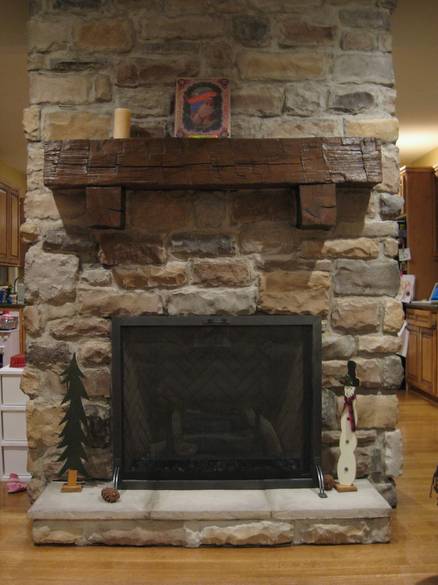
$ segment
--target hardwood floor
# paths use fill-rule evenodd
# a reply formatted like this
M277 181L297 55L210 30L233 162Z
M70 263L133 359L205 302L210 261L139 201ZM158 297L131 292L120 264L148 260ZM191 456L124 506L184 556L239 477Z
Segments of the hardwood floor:
M36 547L32 545L29 523L24 513L27 507L26 495L8 496L0 489L0 585L165 585L169 584L188 585L248 585L252 584L275 585L371 585L378 582L387 585L438 585L438 508L436 498L428 499L431 477L438 462L438 407L413 394L400 397L401 423L405 444L405 472L398 481L399 507L394 515L392 543L386 545L304 546L284 548L208 549L93 547Z

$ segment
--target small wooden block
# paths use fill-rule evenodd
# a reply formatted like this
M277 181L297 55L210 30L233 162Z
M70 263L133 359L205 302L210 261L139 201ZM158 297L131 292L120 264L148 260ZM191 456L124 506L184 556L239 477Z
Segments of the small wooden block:
M335 482L334 486L336 490L340 493L353 492L357 492L358 490L358 488L354 485L345 485Z
M318 228L329 229L336 225L336 184L319 184L317 185L300 185L299 192L298 227L310 229Z
M77 478L78 474L77 470L73 469L67 469L67 482L62 486L61 491L67 493L79 492L82 490L82 486L77 483Z
M67 485L69 484L64 484L61 489L61 492L68 493L81 492L82 490L82 485L78 484L73 486Z

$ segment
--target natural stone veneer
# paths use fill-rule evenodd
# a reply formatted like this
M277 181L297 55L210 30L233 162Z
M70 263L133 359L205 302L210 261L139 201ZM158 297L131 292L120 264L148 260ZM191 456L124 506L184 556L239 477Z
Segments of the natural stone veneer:
M28 189L22 235L31 246L26 257L28 363L21 385L30 398L28 412L30 491L34 498L59 469L56 438L62 413L59 406L65 391L59 374L76 351L90 398L89 468L96 477L108 477L112 465L108 438L110 419L110 316L115 315L213 313L236 314L314 314L323 318L323 460L327 472L335 469L339 416L336 399L349 357L357 360L363 385L359 402L359 476L369 476L393 504L395 500L392 478L400 471L401 436L397 431L397 402L394 394L401 377L397 334L403 319L401 304L393 298L398 290L396 216L400 213L398 154L394 144L397 128L388 24L391 2L243 0L187 3L164 0L140 3L109 0L79 2L33 2L29 26L30 105L23 120L28 143ZM175 79L182 76L227 77L231 80L232 135L236 137L278 137L376 135L383 140L383 181L371 192L337 189L337 226L329 231L297 231L294 189L231 192L127 192L125 232L87 230L86 197L73 191L58 194L56 200L43 183L43 140L110 137L113 108L120 106L131 108L135 133L161 137L172 132ZM321 525L294 530L294 540L325 539L330 528ZM250 539L251 529L232 527L226 542ZM357 526L348 541L364 538L365 531ZM202 538L214 541L219 536L204 531ZM282 528L275 538L291 538Z

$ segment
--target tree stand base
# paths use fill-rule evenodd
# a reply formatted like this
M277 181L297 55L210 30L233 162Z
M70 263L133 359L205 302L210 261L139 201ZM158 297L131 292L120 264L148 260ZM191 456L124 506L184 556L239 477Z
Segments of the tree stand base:
M340 493L353 492L357 492L358 488L354 485L353 484L349 485L341 484L335 481L334 485L335 489Z

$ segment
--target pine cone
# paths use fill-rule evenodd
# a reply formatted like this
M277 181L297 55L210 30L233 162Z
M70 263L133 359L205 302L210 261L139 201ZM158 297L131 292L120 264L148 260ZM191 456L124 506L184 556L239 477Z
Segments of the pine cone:
M323 478L324 480L324 487L326 491L329 491L333 489L334 487L335 481L332 475L328 474L324 474Z
M101 493L102 497L105 501L109 503L113 503L117 502L120 498L120 494L118 490L114 488L110 487L106 487L102 489Z

